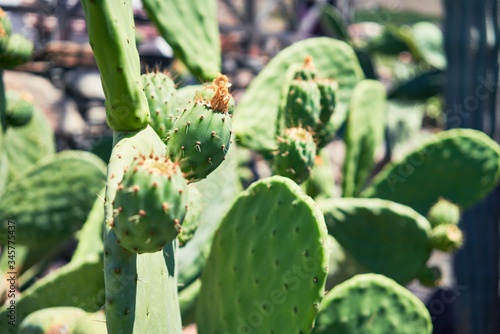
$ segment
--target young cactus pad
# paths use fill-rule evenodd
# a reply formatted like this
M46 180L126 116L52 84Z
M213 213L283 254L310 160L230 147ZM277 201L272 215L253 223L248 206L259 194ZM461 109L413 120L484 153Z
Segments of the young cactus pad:
M440 198L431 208L427 216L428 219L432 226L432 227L436 227L439 225L444 225L451 224L458 225L460 218L461 212L458 206L443 198Z
M31 119L33 115L34 108L33 101L33 97L29 93L25 92L20 92L10 91L6 93L7 104L6 113L6 117L7 123L11 126L22 126L28 123Z
M188 182L194 182L205 178L221 164L225 157L230 145L232 117L232 101L229 91L229 85L227 77L219 74L211 88L214 92L213 96L209 100L199 94L182 113L174 124L174 127L167 138L167 155L172 160L179 163L181 169Z
M173 241L179 233L187 210L187 184L177 164L164 157L152 154L147 157L143 155L138 156L134 164L128 168L119 187L113 204L116 211L113 226L120 245L131 252L139 253L150 252L156 252L162 249L164 245Z
M282 137L278 139L278 148L273 158L273 170L276 174L288 177L298 183L302 183L304 181L310 176L311 170L314 165L316 154L316 147L312 135L306 130L302 128L286 128Z
M369 334L380 333L403 334L432 334L432 326L429 313L422 302L409 291L392 280L384 276L375 274L365 274L356 276L332 289L321 303L321 309L316 321L315 327L311 334Z
M168 74L156 71L141 75L150 112L150 119L149 123L161 139L166 139L168 133L172 128L178 113L173 106L176 92L174 83Z
M285 122L285 126L289 128L292 127L296 127L300 126L310 130L314 129L320 122L319 118L321 109L320 106L320 98L321 98L319 89L314 81L295 80L294 79L290 85L284 112Z
M369 80L363 80L356 87L353 92L349 106L349 112L345 137L346 149L346 154L343 171L343 197L353 197L358 195L363 188L372 170L374 159L375 151L379 145L383 143L386 117L386 94L384 86L379 81Z
M233 206L225 216L213 241L212 248L202 276L202 286L197 307L197 321L199 334L217 333L309 333L318 311L319 303L322 297L328 266L328 258L326 246L327 233L322 214L312 199L305 195L297 185L289 179L279 176L274 176L255 183L238 196Z
M402 161L385 167L374 180L372 185L360 195L364 197L382 198L410 206L422 215L427 215L431 207L442 197L447 199L462 208L470 207L486 196L497 184L500 174L500 146L482 132L469 129L455 129L442 132L434 136L432 140L407 155Z
M428 234L430 230L430 223L422 216L410 208L397 203L378 199L364 199L352 198L340 199L336 198L319 202L319 206L323 210L329 233L335 238L346 251L350 253L357 262L372 272L382 274L404 284L413 279L424 265L430 256L431 250L429 243Z

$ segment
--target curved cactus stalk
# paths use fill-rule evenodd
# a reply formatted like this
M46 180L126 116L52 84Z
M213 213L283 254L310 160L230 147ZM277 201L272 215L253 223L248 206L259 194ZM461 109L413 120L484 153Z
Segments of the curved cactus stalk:
M357 82L362 79L363 74L353 50L350 46L343 42L327 38L312 38L296 43L277 54L252 82L248 89L242 97L236 109L236 115L234 121L234 130L242 145L260 152L268 153L276 148L276 130L278 123L277 117L281 102L280 98L287 73L289 67L295 64L302 64L306 56L311 56L317 69L318 78L330 78L336 80L339 86L338 97L338 106L331 120L335 132L345 120L348 102L352 91Z
M372 185L363 192L360 196L386 199L410 206L422 215L427 215L433 204L437 202L439 198L445 198L462 208L469 208L483 198L495 187L500 177L500 146L480 131L467 129L456 129L442 132L436 135L427 143L407 155L402 161L387 166L374 180ZM457 173L466 174L467 178L457 177Z
M376 148L383 142L384 137L386 105L386 94L384 86L377 81L371 80L363 80L357 85L352 94L349 109L346 134L345 133L346 154L343 171L343 197L353 197L358 195L363 188L371 172L374 162L374 156Z
M311 328L318 310L319 302L322 298L328 264L327 250L325 245L327 234L321 213L312 199L305 195L293 181L279 176L275 176L257 182L241 194L223 220L213 242L211 252L202 276L202 286L197 306L197 321L199 333L230 333L259 331L263 333L278 332L289 333L308 332Z
M126 0L118 2L110 0L95 1L91 0L83 0L82 4L85 13L90 44L101 73L102 83L106 99L106 109L108 125L115 131L130 131L137 130L147 127L149 120L149 111L140 76L140 70L139 57L135 42L135 27L132 10L132 0Z
M154 0L142 0L144 7L150 19L156 26L160 33L163 37L173 49L175 57L181 60L189 69L193 75L200 79L214 79L217 74L220 70L221 55L217 16L217 2L214 0L188 0L180 1L164 0L160 1Z
M321 305L321 309L317 319L313 334L325 334L329 333L350 334L399 333L432 334L432 326L430 315L423 303L409 291L392 280L384 276L375 274L365 274L357 276L333 288L326 296Z
M324 213L326 222L329 232L340 244L360 265L366 267L369 271L387 276L404 285L415 277L428 260L431 252L431 247L429 242L430 224L425 218L410 208L397 203L378 199L369 199L347 198L320 201L319 205Z

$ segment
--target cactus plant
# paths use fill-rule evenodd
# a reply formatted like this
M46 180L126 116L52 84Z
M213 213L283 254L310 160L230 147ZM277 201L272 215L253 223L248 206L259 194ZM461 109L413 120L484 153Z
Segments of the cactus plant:
M77 319L86 315L84 310L74 307L55 307L53 308L48 308L36 311L26 317L20 325L19 332L21 334L34 334L57 333L69 333L71 324Z
M214 239L212 248L202 278L202 285L197 307L197 321L200 333L243 332L252 332L258 326L258 332L308 332L312 327L323 293L327 270L326 229L321 213L314 202L304 194L293 181L279 176L275 176L257 182L241 194L224 218ZM269 277L268 272L276 273Z
M429 258L432 249L429 242L430 224L425 218L410 208L394 202L378 199L345 198L319 201L319 205L324 213L326 222L329 232L339 243L360 265L375 273L382 274L402 284L406 284L415 277Z
M159 72L157 68L151 72L141 76L142 78L150 113L150 119L149 123L161 139L166 139L169 132L172 129L178 113L173 106L176 92L174 83L168 74L168 73Z
M374 162L374 155L377 147L382 144L384 137L386 104L385 89L381 83L373 80L362 80L354 89L349 106L349 111L345 136L346 148L346 156L344 161L343 174L343 196L348 197L357 196L364 187L372 169Z
M23 176L16 179L8 184L0 205L0 240L7 240L8 228L8 220L15 220L17 233L16 243L33 246L47 245L61 241L69 237L82 226L94 200L94 195L103 187L105 178L105 164L97 157L87 152L68 151L59 153L55 157L50 156L43 159L26 171ZM45 238L40 238L41 234Z
M381 198L391 200L411 207L421 214L426 215L432 206L441 197L445 198L464 209L470 207L489 193L498 182L500 175L500 147L486 135L476 130L462 129L455 129L436 134L431 140L417 149L411 152L399 162L385 167L376 177L371 185L360 194L364 197ZM458 170L462 173L466 173L469 177L461 178L459 183L454 172Z
M453 203L441 197L431 208L427 216L428 219L432 226L432 227L436 227L439 225L453 224L456 225L459 223L461 213L459 207Z
M274 57L252 82L241 99L236 110L234 124L234 130L242 145L262 153L268 153L274 150L276 146L276 137L277 119L282 91L282 86L289 67L294 64L301 64L307 56L312 56L319 78L328 79L333 79L338 83L339 87L336 110L331 120L335 132L345 120L347 113L347 105L353 88L363 76L362 72L352 48L343 42L327 38L312 38L298 42L283 50Z
M173 49L174 55L184 63L195 77L202 80L210 79L214 79L220 70L221 64L221 54L217 20L217 2L213 0L159 1L151 0L143 0L144 9L161 34Z
M322 303L313 334L333 333L346 334L393 333L431 334L432 330L430 315L422 302L409 291L392 280L384 276L375 274L365 274L356 276L329 291Z
M6 95L7 102L6 113L6 119L9 126L22 126L28 123L31 119L33 115L33 111L34 107L32 103L33 98L28 92L23 92L19 93L14 91L9 91Z

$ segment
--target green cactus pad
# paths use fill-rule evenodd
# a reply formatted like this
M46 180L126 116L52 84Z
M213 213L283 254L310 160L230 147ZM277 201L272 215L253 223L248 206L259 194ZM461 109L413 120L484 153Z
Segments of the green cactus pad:
M428 237L430 225L426 219L410 208L397 203L378 199L366 199L350 198L340 199L336 198L319 202L319 206L323 210L329 233L335 238L346 251L350 253L357 262L372 272L385 275L403 284L408 282L415 277L420 269L427 261L431 252Z
M422 302L409 291L392 280L381 275L371 274L365 274L356 276L332 289L326 296L321 305L321 310L317 318L316 325L312 333L317 334L335 333L340 334L369 334L380 333L403 334L432 334L432 325L429 313Z
M311 170L314 164L316 153L316 149L312 135L306 130L302 128L289 128L284 131L283 136L278 139L278 148L273 158L273 172L276 174L288 177L300 184L310 176Z
M86 312L79 308L73 307L54 307L52 308L47 308L36 311L26 317L20 325L19 334L38 334L61 333L69 333L71 326L77 319L85 316Z
M29 40L23 36L19 34L12 34L8 39L5 44L1 43L0 50L0 68L7 69L11 69L18 66L23 64L29 61L33 52L33 43Z
M65 151L43 159L29 169L24 174L8 184L0 206L0 240L4 241L8 232L8 220L16 221L16 243L25 245L36 246L48 245L62 241L68 238L82 226L93 203L96 195L103 186L105 181L105 165L100 158L90 153L79 151Z
M183 223L180 229L180 232L177 238L179 242L179 246L184 247L193 237L195 232L199 225L200 221L200 217L204 208L205 208L206 202L197 188L193 187L189 187L188 194L188 209Z
M150 114L150 119L149 123L161 139L165 139L168 133L172 128L176 118L179 114L173 107L176 92L174 83L167 73L154 71L147 74L143 74L142 78L146 96L148 102Z
M131 252L140 253L149 253L156 252L162 249L164 245L173 241L179 233L186 214L188 200L187 185L178 166L167 158L162 156L151 155L147 157L143 156L136 157L135 163L130 166L125 173L123 180L119 185L113 206L117 212L112 226L115 231L120 245Z
M409 154L399 162L387 166L375 178L372 185L363 192L360 196L386 199L410 206L422 215L427 215L433 204L437 202L439 198L445 198L462 208L469 208L487 195L497 184L500 174L500 147L485 134L477 130L465 129L454 129L438 133L428 142Z
M9 180L15 179L39 160L54 153L56 149L55 144L55 137L50 122L41 110L35 107L32 119L25 126L19 127L9 127L6 132L4 137L5 143L5 149L8 156L9 168Z
M94 313L88 314L75 320L71 327L71 334L107 334L106 321L105 315L103 311L99 311Z
M101 74L103 88L106 98L106 109L108 125L115 131L130 131L142 129L149 124L149 110L140 75L139 55L135 44L135 27L131 0L125 0L118 3L112 0L103 0L99 1L89 0L83 0L82 4L85 14L89 40L98 66Z
M174 128L166 139L167 149L167 155L172 160L179 163L181 169L188 182L195 182L205 178L223 162L230 145L232 117L232 104L228 89L229 85L227 77L220 75L214 80L213 88L214 94L210 101L201 96L187 106L174 124Z
M438 250L446 252L452 252L458 250L462 246L463 242L463 233L457 225L453 224L446 224L434 227L430 233L430 242L432 247Z
M197 321L199 333L308 333L311 329L322 297L328 266L327 250L325 245L327 233L321 213L314 201L304 194L294 182L284 177L276 176L256 182L240 195L223 220L213 241L212 249L203 273L201 290L197 306Z
M315 128L319 122L320 110L321 112L320 103L320 92L315 82L311 81L293 80L290 85L284 112L285 122L285 127L289 128L294 127L302 127L311 130Z
M349 106L349 112L345 137L346 147L346 154L343 171L343 196L348 197L353 197L358 195L363 188L372 170L374 163L374 156L376 148L383 143L386 118L385 114L387 109L385 88L380 82L372 80L363 80L357 85L352 94Z
M345 120L348 102L352 91L357 82L363 77L362 71L352 48L346 43L332 39L323 37L307 39L296 43L277 54L252 82L240 101L237 108L234 123L234 130L242 145L263 153L268 153L276 147L276 137L277 117L281 101L282 87L289 67L294 64L302 64L306 56L311 56L317 70L318 77L327 79L328 78L336 80L339 86L338 97L338 106L332 119L334 131L336 131Z
M309 196L315 199L318 198L330 198L335 196L335 182L333 169L333 165L330 159L330 152L326 150L322 150L315 158L314 165L311 171L311 175L305 183L303 188Z
M213 79L220 70L221 64L221 54L217 15L217 2L213 0L194 0L172 1L142 0L144 8L152 22L155 24L159 32L172 48L174 52L175 57L181 60L195 77L199 79Z
M8 91L6 94L7 104L6 113L6 117L7 123L11 126L22 126L28 123L31 119L33 115L34 111L34 106L32 102L33 98L29 93L25 92Z
M461 213L459 207L451 202L441 197L431 208L427 216L428 219L432 227L436 227L439 225L453 224L456 225L459 223Z
M191 191L194 186L201 193L202 201L204 202L203 209L199 217L198 227L192 239L183 247L179 249L178 260L177 264L179 269L179 290L183 290L184 287L189 285L199 277L204 266L209 253L213 237L222 219L231 206L235 198L241 192L242 188L237 176L237 152L232 148L228 153L226 162L219 167L205 179L196 183L190 184L188 191L191 197ZM187 220L193 211L189 210Z
M163 155L165 151L165 145L150 126L143 130L134 132L114 132L114 146L108 167L108 175L105 200L105 207L106 227L104 235L104 276L106 284L106 318L109 333L124 333L145 332L158 333L162 332L175 333L181 333L181 323L177 292L176 243L172 242L164 247L163 251L152 253L137 254L126 251L118 244L115 232L111 227L113 220L113 204L119 183L123 178L125 169L133 163L135 157L141 155Z
M321 95L320 104L320 119L321 123L325 124L329 122L335 110L337 103L338 88L338 84L335 80L329 79L321 79L316 81L317 86L320 91L320 97Z

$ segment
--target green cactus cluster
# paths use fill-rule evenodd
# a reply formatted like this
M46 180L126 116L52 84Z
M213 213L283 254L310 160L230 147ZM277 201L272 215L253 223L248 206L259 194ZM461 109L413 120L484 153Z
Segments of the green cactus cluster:
M131 0L120 2L83 0L90 41L101 75L106 101L107 122L113 131L113 145L107 169L99 159L87 152L63 152L43 157L35 151L50 151L46 134L37 138L28 130L41 114L33 107L30 120L23 101L10 102L1 111L3 130L0 139L0 178L8 179L0 206L0 219L17 221L19 246L27 247L18 256L28 263L36 250L77 237L78 245L69 263L24 288L16 301L19 327L0 328L0 333L45 333L59 329L71 333L182 333L183 327L196 322L198 333L406 333L431 334L431 318L423 303L403 286L415 280L426 286L437 286L444 280L439 269L427 263L433 251L454 252L467 240L458 226L461 212L488 195L500 178L500 147L485 135L473 130L441 131L397 161L391 162L373 177L378 150L383 143L387 108L385 87L377 81L364 79L353 49L343 42L325 38L313 38L295 43L278 54L258 75L236 105L231 95L229 78L219 73L219 48L214 19L215 1L144 1L145 10L174 49L174 53L198 78L213 79L211 83L177 89L169 74L157 70L141 75L136 43ZM262 154L275 175L254 181L253 161L261 158L246 150L242 160L233 141ZM346 152L340 180L334 179L332 162L338 155L326 145L343 132ZM237 176L243 160L251 175ZM0 238L6 239L8 226L1 223ZM25 146L27 154L21 159L14 154ZM6 305L0 308L0 317L5 317L9 311ZM240 179L252 184L243 191ZM0 269L5 270L5 258L0 258ZM35 165L22 170L24 162ZM467 173L468 179L456 177Z
M29 40L20 34L12 32L12 24L7 14L0 7L0 69L11 69L27 62L30 58L33 52L33 43Z

